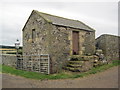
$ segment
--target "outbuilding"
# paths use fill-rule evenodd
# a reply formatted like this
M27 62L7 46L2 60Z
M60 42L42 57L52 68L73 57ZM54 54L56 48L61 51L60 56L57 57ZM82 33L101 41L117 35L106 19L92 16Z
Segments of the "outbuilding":
M100 36L96 39L96 47L97 49L101 49L102 50L104 55L105 55L106 59L108 62L109 63L110 63L114 60L119 60L120 58L120 36L117 36L108 34L104 34Z
M81 21L69 19L57 16L44 13L34 10L33 10L26 23L22 31L23 31L23 56L24 56L23 60L24 64L23 67L24 69L28 69L28 62L32 59L24 59L28 56L30 57L28 58L33 58L32 55L37 55L41 57L43 55L48 55L49 59L49 69L49 73L52 73L59 72L69 59L70 56L73 55L79 56L88 55L93 55L95 52L95 30L90 27L82 22ZM39 65L44 66L41 62L41 65L39 59L37 63L36 64L40 64L36 66L37 67L39 67L40 72L42 69ZM35 68L35 62L32 67L32 70L35 69Z

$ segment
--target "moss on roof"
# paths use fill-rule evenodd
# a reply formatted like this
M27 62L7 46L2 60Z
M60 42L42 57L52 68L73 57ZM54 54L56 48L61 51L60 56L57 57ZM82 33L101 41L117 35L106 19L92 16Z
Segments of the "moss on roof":
M49 14L37 11L38 10L33 10L33 12L35 12L45 19L46 21L53 24L58 25L69 27L73 27L74 28L86 30L91 31L95 31L95 30L82 22L77 20L69 19L62 17Z

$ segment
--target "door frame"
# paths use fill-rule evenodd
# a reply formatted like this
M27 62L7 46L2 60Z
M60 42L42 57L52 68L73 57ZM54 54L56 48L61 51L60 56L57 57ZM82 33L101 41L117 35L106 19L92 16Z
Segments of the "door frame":
M72 55L79 55L79 48L80 50L79 43L79 31L72 31L72 51ZM74 49L74 45L78 47L76 48L75 49L77 49L77 52L75 52L73 51ZM77 43L73 41L74 39L73 38L78 38L77 41ZM76 33L77 36L73 36L73 33ZM79 45L77 45L73 44L75 43Z

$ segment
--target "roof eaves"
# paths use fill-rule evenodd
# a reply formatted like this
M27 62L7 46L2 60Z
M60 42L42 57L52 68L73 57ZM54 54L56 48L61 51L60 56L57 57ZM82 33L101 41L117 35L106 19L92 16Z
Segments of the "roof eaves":
M90 27L84 23L78 20L79 22L86 26L90 29L91 29L91 32L93 30L94 31L96 30Z
M86 31L93 32L93 30L84 29L75 27L68 26L64 25L60 25L53 23L52 24L54 25L67 27L75 29L83 30Z

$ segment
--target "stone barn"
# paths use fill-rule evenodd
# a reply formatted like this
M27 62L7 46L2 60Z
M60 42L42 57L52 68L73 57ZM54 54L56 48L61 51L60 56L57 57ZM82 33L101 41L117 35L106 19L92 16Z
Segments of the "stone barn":
M96 39L96 48L98 49L102 49L103 53L105 56L108 62L111 62L113 60L119 60L120 50L119 45L120 47L120 42L119 44L120 40L119 42L120 38L119 36L118 36L106 34L104 34L102 35Z
M61 17L48 14L33 10L26 23L22 30L23 32L23 54L24 58L23 60L24 64L23 66L25 70L29 61L28 59L24 59L28 56L37 55L49 55L49 73L52 73L59 72L69 59L72 55L80 56L87 55L93 55L95 52L95 30L83 23L83 22L76 20L69 19Z

